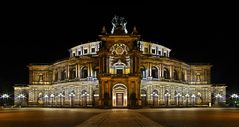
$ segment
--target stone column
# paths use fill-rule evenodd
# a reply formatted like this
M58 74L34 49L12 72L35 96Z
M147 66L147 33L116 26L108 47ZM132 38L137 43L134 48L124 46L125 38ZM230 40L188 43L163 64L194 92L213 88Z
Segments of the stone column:
M79 77L78 76L78 65L76 63L75 68L75 78Z
M174 66L170 65L170 71L169 69L170 73L170 78L172 81L173 77L173 67Z
M69 65L67 65L67 75L66 79L69 79L70 75L69 69Z
M160 55L158 53L158 46L156 46L156 55Z
M159 74L158 75L160 80L162 76L162 69L163 71L162 67L162 63L161 65L160 63L158 72Z
M62 68L57 70L58 72L58 81L62 80L61 79L61 74Z
M90 65L90 76L93 77L93 66L91 62Z
M88 80L91 76L90 73L91 75L90 70L90 63L88 63L87 66L87 70L88 74L87 72L88 76L87 74Z
M152 77L152 66L150 62L149 65L149 77Z
M52 80L54 83L55 79L55 71L57 70L53 69L52 74Z
M81 55L85 54L84 53L84 50L82 45L81 50Z
M147 79L150 80L152 79L152 69L150 61L148 64L148 75Z
M77 76L79 80L81 77L81 68L80 64L77 64L78 68L77 66L77 70L78 76Z
M106 67L105 65L106 69L106 72L108 75L109 71L109 56L107 56L106 59Z

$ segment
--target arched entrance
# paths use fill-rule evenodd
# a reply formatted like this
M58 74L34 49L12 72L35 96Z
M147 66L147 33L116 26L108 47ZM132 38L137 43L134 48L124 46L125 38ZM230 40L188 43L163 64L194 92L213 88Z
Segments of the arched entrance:
M152 97L153 95L153 106L156 107L158 106L158 90L153 90Z
M112 91L112 95L113 95L112 99L112 103L113 107L127 107L127 87L123 84L117 84L113 86Z

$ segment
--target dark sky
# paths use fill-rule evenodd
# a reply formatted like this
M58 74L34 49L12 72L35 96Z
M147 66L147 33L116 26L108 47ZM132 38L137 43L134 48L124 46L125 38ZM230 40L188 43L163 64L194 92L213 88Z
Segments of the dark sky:
M102 4L98 5L86 4L78 4L73 6L43 5L36 4L19 6L10 4L2 5L0 23L0 49L1 64L0 77L0 84L2 88L10 87L15 84L27 83L28 79L28 74L27 65L30 63L52 63L57 60L68 57L68 49L72 47L88 41L95 41L104 24L109 33L111 29L111 20L115 14L125 17L128 22L127 27L128 31L132 32L132 27L136 26L144 41L149 41L156 42L169 48L172 49L171 56L180 60L191 63L209 63L213 65L212 72L212 83L225 83L228 87L228 93L239 92L239 79L237 73L239 72L237 60L238 24L238 14L233 4L216 3L210 4L200 4L194 3L190 5L152 4L143 4L139 5L131 4Z

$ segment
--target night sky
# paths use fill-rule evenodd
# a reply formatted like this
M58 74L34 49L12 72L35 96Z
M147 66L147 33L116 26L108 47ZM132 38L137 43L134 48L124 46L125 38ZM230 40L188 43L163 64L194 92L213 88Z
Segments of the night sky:
M72 47L90 41L96 41L104 24L109 33L111 29L111 20L114 15L124 16L128 22L127 28L130 33L135 25L144 40L149 41L156 42L169 48L172 49L171 57L190 63L209 63L213 65L212 72L212 83L221 83L227 85L228 94L239 92L239 83L237 55L238 29L238 14L235 7L227 4L222 3L220 4L195 4L189 5L153 4L150 5L146 4L137 5L131 4L114 4L86 5L78 4L74 6L42 5L35 4L30 6L7 5L1 8L0 37L0 59L1 57L0 83L1 91L11 92L13 84L21 84L28 83L28 72L27 65L31 63L52 63L57 60L65 58L69 56L68 50Z

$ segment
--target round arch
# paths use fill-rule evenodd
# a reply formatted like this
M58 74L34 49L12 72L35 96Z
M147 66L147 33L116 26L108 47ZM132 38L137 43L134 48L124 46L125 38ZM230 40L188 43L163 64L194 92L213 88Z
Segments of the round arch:
M159 93L157 89L154 89L152 93L153 101L153 106L156 107L158 106Z
M112 88L112 106L115 107L127 107L127 86L123 84L119 83L117 84L115 84Z
M152 70L151 73L153 79L154 77L156 80L159 76L158 77L159 69L157 66L152 66Z

